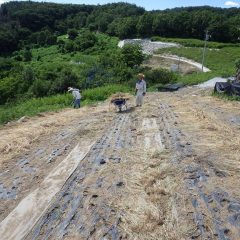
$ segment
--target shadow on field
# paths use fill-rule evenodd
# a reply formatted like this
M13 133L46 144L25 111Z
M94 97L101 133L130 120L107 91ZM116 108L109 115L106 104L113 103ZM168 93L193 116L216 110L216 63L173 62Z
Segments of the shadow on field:
M121 114L125 114L134 112L136 108L134 107L130 107L125 110L119 111L117 113Z

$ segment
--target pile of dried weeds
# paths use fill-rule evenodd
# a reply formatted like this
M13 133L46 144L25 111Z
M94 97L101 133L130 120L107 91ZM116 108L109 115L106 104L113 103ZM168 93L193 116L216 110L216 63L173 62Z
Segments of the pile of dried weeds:
M110 98L110 102L112 102L118 99L130 100L132 97L133 96L127 93L118 92L118 93L113 94Z

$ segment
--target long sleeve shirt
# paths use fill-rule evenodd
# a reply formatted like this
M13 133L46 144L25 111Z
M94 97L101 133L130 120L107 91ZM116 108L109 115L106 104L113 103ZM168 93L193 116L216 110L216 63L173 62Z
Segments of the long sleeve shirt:
M76 99L81 99L81 95L79 91L79 89L73 89L72 94L74 98L74 99L78 100Z
M136 89L138 94L146 93L146 82L144 80L141 80L137 81L136 85Z

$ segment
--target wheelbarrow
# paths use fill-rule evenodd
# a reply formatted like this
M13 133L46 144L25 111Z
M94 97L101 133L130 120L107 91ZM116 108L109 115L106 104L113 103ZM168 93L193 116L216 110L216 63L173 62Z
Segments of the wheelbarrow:
M114 99L110 102L120 111L118 112L122 112L123 110L127 110L127 106L126 102L127 104L127 99L123 98L116 98L118 99Z

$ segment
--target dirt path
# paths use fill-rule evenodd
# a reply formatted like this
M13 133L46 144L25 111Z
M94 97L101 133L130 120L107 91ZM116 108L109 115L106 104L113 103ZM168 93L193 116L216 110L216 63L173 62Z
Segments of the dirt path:
M107 104L90 109L83 110L78 118L73 111L69 122L65 112L56 114L53 118L62 118L62 125L49 132L47 147L44 136L38 137L29 150L23 151L22 155L36 156L36 149L41 146L49 149L42 158L32 158L30 166L37 171L29 171L22 178L18 176L23 168L18 164L19 155L9 157L7 163L2 164L3 173L0 177L0 181L3 189L7 189L6 185L18 177L25 180L15 191L15 197L11 198L0 189L2 220L0 224L0 233L7 215L27 196L36 189L51 171L60 164L77 143L90 142L94 143L84 159L79 162L76 168L56 196L48 203L47 210L39 214L37 222L33 228L28 230L23 239L170 239L209 239L232 240L240 239L240 147L240 104L235 102L227 102L211 97L209 93L193 86L174 93L149 93L142 108L132 108L127 112L118 114L107 111ZM62 155L58 155L54 161L48 163L50 149L67 145L71 146ZM6 234L12 231L11 227L2 234L6 239L17 239L17 233L13 236ZM72 133L64 137L60 137L60 141L56 141L56 137L67 129ZM5 166L14 166L13 171L6 172ZM39 181L32 180L36 172L39 177ZM20 189L25 189L25 194L21 193Z
M193 60L182 57L180 57L176 55L162 54L164 55L160 55L161 58L174 60L174 61L187 64L192 66L196 68L201 71L206 72L210 72L211 70L206 67L202 66L202 64L194 61ZM158 55L152 55L155 56L160 56Z

